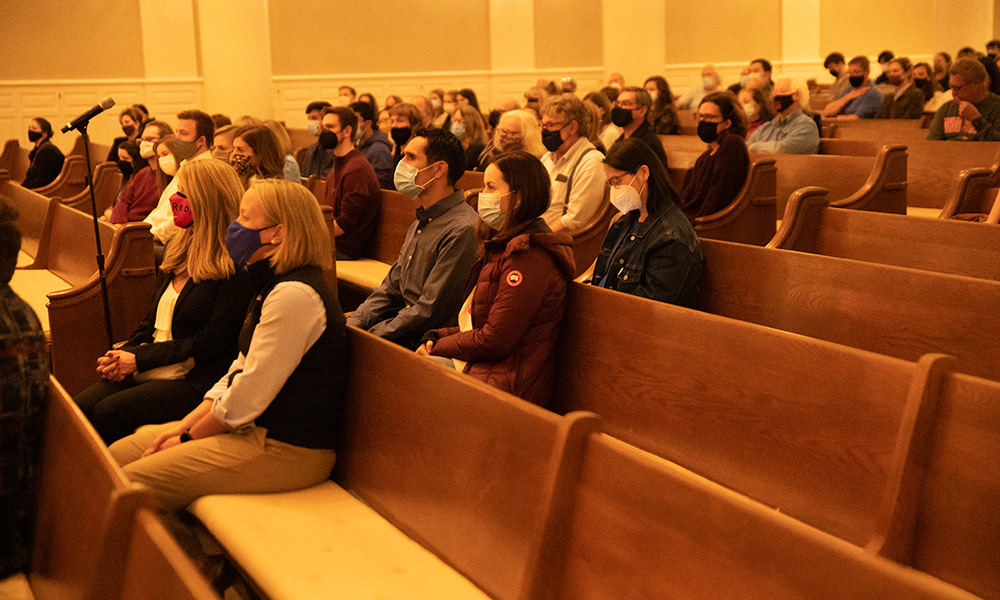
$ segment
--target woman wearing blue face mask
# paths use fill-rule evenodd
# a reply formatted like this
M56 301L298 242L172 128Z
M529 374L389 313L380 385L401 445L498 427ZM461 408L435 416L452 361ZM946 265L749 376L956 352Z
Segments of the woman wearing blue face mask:
M237 214L242 185L232 168L218 161L191 161L178 171L178 192L171 197L174 220L180 231L167 246L154 294L145 319L127 340L98 359L97 371L103 378L77 395L74 399L108 444L134 432L138 426L181 418L200 402L204 394L224 373L236 354L236 339L252 292L248 275L233 264L224 245L226 229Z
M550 182L548 173L538 158L521 151L502 155L485 170L484 178L485 189L477 201L480 218L478 233L483 242L481 258L473 269L466 292L468 298L458 314L459 326L429 331L416 352L453 360L455 368L480 380L541 406L547 405L551 392L553 354L565 303L566 285L576 272L570 235L552 232L541 217L550 203Z
M479 164L479 157L485 148L486 142L485 124L482 115L470 105L466 105L456 108L451 118L450 130L460 141L465 152L465 171L477 170Z
M181 509L201 495L221 493L260 493L286 491L315 485L328 478L335 461L334 445L348 361L344 314L322 271L332 267L332 250L328 231L315 198L301 185L274 179L256 181L243 197L238 217L228 228L225 241L234 263L247 265L256 295L250 304L238 338L239 354L228 370L204 396L202 403L180 421L144 428L111 446L111 452L131 479L149 486L166 509Z
M665 169L647 145L637 139L630 138L613 145L605 160L605 172L611 188L611 202L624 215L613 223L605 239L595 265L591 283L598 286L682 306L693 307L697 304L699 282L703 267L703 256L693 228L677 204L678 198Z

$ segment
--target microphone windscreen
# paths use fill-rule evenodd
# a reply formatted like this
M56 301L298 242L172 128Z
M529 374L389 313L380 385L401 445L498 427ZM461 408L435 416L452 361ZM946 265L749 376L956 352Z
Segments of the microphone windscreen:
M100 107L104 110L110 108L115 105L115 101L109 96L105 98L100 102Z

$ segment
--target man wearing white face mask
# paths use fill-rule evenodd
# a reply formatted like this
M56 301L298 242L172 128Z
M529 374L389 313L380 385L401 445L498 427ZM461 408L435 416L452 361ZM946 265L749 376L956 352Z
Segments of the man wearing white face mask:
M678 198L665 169L650 149L638 139L627 139L614 144L605 160L605 170L611 190L611 202L624 216L613 223L605 239L595 265L591 281L594 285L664 302L694 308L697 303L699 286L704 260L694 229L678 206Z
M707 95L721 89L721 79L714 65L708 64L702 68L701 75L701 85L691 89L680 97L677 103L677 108L683 110L694 110L699 106L702 99Z
M416 220L409 228L399 256L382 283L348 319L346 323L414 350L427 330L456 325L458 310L463 300L462 291L477 257L478 242L475 231L478 215L465 201L463 191L454 189L454 183L464 174L464 151L459 141L450 132L434 129L423 129L417 131L404 147L402 160L397 165L394 178L397 190L417 201Z

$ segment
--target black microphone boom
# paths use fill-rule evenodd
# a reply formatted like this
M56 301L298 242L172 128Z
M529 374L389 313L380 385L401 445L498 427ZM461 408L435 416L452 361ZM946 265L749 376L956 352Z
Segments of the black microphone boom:
M110 96L105 98L98 104L92 107L87 111L65 125L61 130L63 134L78 128L83 124L88 123L91 119L105 110L115 105L115 101Z

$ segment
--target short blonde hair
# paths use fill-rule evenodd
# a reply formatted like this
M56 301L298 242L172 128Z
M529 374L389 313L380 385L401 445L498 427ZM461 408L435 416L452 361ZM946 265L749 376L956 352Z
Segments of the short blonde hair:
M277 273L284 273L303 266L314 265L326 269L333 268L333 251L329 231L318 203L312 193L300 184L278 179L256 180L251 187L258 195L262 209L270 223L284 225L284 240L268 260Z
M226 279L235 273L235 266L227 250L225 242L226 231L231 222L237 218L243 187L234 169L219 160L196 160L187 162L177 173L179 183L183 186L190 205L193 219L191 226L183 229L169 242L160 270L175 274L185 268L193 281L198 282L208 280Z

